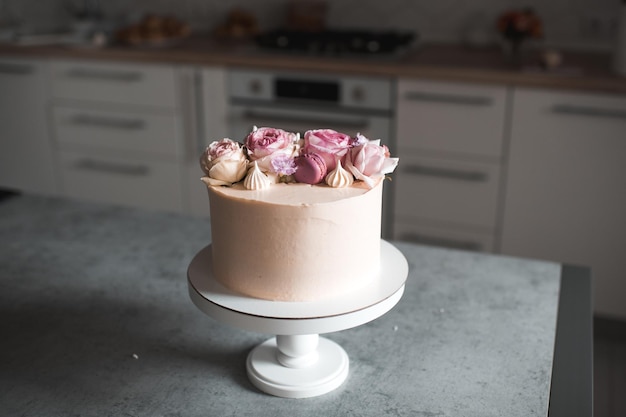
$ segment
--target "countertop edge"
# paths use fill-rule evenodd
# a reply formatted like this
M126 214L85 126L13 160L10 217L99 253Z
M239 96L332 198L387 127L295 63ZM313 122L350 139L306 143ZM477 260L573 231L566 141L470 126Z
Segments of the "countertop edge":
M626 77L611 75L607 70L606 74L558 74L542 71L530 71L496 68L485 65L478 67L470 65L446 65L434 63L422 62L418 59L378 60L374 59L337 59L321 57L252 52L235 48L213 48L204 45L176 48L137 48L109 47L105 48L56 46L16 46L9 44L0 44L0 57L92 60L160 64L232 67L248 67L264 70L321 72L359 76L376 76L400 78L428 79L438 81L512 86L521 87L593 92L615 94L626 94Z
M593 416L593 347L592 278L590 268L581 266L563 265L561 271L561 281L556 334L548 416L552 417L571 416Z

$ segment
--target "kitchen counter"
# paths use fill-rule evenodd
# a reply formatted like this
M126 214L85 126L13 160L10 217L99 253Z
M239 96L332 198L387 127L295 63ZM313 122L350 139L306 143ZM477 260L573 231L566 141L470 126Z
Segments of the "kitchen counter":
M68 200L25 195L0 202L0 271L1 345L0 402L5 415L87 416L118 415L149 416L241 415L468 416L545 416L550 406L550 415L591 415L591 318L589 270L554 263L396 243L408 260L410 270L403 298L390 312L369 324L324 336L342 345L350 357L350 373L345 385L326 395L301 401L267 396L254 388L246 377L245 360L249 350L269 336L228 327L209 318L194 307L187 294L186 269L193 256L210 241L210 224L204 219Z
M458 45L421 45L401 55L386 57L353 57L338 58L262 51L249 42L219 41L205 37L194 37L167 47L132 47L116 46L101 48L86 46L18 46L11 44L0 44L0 56L24 56L66 59L87 59L213 66L250 67L259 69L322 72L370 76L382 76L431 79L436 80L507 85L626 94L626 77L611 73L611 55L603 53L563 52L563 66L554 71L545 71L537 65L538 59L537 52L526 52L521 63L512 63L498 47L466 47Z

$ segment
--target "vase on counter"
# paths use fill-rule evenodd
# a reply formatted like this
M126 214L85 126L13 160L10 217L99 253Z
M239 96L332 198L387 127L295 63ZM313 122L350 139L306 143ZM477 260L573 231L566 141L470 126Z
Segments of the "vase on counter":
M505 56L508 61L514 64L521 64L522 60L522 50L524 43L524 39L514 39L516 40L507 39L504 43L503 47Z
M543 26L542 19L530 8L526 8L521 10L510 10L503 13L498 17L496 24L498 31L502 35L504 53L508 60L515 64L522 64L522 51L525 45L532 39L541 39L543 36Z

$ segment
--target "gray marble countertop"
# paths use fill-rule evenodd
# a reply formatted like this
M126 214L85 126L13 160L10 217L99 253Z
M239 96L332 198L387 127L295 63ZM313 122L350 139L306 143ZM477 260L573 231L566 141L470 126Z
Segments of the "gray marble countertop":
M189 299L185 272L193 256L211 240L208 220L53 198L21 196L0 203L0 335L0 414L34 416L301 416L545 416L548 410L560 284L560 264L395 243L408 259L410 271L403 298L389 313L368 324L324 336L340 344L350 356L349 378L339 389L319 397L297 400L274 397L261 393L246 379L245 360L249 351L270 336L228 327L201 313Z

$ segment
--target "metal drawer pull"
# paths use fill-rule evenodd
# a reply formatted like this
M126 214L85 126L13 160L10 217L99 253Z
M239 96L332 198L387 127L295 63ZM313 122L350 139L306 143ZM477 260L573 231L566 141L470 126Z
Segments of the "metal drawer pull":
M0 63L0 73L4 74L17 75L25 75L30 74L34 72L34 67L30 65L24 64Z
M77 115L71 119L73 124L81 126L87 126L127 130L140 130L144 128L146 124L144 120L138 119L124 119L90 115L83 114L81 115Z
M490 97L472 96L465 96L442 94L413 91L409 91L404 94L405 99L412 101L417 101L441 103L461 105L480 106L487 106L492 105L494 100Z
M141 72L133 71L110 71L93 69L79 68L75 68L67 71L67 76L74 78L90 79L97 80L120 82L135 82L139 81L143 78L143 74Z
M149 167L142 165L129 165L84 158L78 161L75 165L77 169L100 172L118 174L128 176L146 176L149 172Z
M437 177L447 179L475 182L484 182L488 180L488 174L480 171L466 171L435 167L431 167L420 165L408 165L401 170L403 172L414 175Z
M243 118L253 121L257 121L261 120L268 125L280 126L286 124L294 124L327 126L331 123L336 126L340 126L352 129L365 129L370 125L366 119L352 119L328 117L329 118L301 115L275 114L271 112L266 112L255 110L247 110L243 112Z
M569 105L567 104L557 104L552 107L552 112L559 114L572 115L579 116L602 117L617 118L626 119L626 111L617 109L607 109L590 107Z
M482 251L483 249L482 245L477 242L442 238L412 233L401 234L400 240L409 241L415 243L432 246L436 246L448 248L475 251Z

